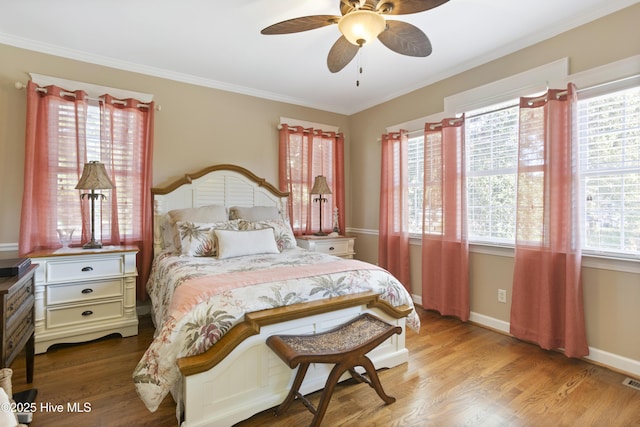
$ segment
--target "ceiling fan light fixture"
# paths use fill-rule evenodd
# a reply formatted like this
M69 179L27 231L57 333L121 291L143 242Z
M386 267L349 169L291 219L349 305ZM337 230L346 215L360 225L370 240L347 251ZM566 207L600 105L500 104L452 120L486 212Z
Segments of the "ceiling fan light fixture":
M376 12L365 10L358 10L349 13L343 16L338 23L338 27L340 31L350 43L359 46L369 43L375 39L386 27L386 22L383 16Z

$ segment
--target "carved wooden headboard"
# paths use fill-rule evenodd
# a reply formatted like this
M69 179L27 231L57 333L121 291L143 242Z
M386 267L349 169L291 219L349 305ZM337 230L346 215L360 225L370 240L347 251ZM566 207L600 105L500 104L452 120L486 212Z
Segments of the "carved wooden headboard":
M152 189L154 205L154 254L161 252L162 240L160 225L160 218L171 210L176 209L199 207L209 205L223 205L227 207L238 206L248 207L255 206L273 206L278 208L283 217L287 217L287 203L288 193L280 191L273 185L244 168L236 165L222 164L208 167L197 172L187 174L182 178L164 187Z

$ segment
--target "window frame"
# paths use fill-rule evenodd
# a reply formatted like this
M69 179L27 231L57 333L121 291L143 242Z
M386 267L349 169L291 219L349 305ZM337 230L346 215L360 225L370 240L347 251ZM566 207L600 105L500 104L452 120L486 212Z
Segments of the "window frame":
M581 213L583 217L582 230L582 252L594 256L602 256L618 258L637 258L640 254L640 248L637 253L625 251L623 247L620 251L612 250L608 250L603 246L596 248L587 246L588 242L587 229L588 214L587 209L590 202L588 197L592 196L587 192L587 180L591 177L603 178L608 177L626 177L630 174L640 173L640 166L636 167L630 166L619 167L599 168L596 170L586 169L583 164L585 147L579 142L579 153L581 166L580 175L580 184L581 192L580 196L582 199ZM623 81L616 82L610 85L599 86L593 89L589 88L578 92L578 111L581 111L580 102L609 95L613 95L621 91L632 90L640 91L640 76L636 79L623 79ZM624 224L624 203L622 209L614 212L623 214L621 220ZM578 129L576 137L579 139L583 136L581 129ZM627 229L622 225L621 234L622 239ZM624 199L625 192L619 192L620 197ZM604 86L609 86L609 90ZM581 122L577 124L585 124Z

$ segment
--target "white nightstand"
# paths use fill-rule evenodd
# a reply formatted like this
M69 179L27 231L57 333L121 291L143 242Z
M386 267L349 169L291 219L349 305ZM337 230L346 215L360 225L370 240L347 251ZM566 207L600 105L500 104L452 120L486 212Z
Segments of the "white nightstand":
M337 236L325 236L305 235L296 238L298 246L313 251L322 252L349 259L352 259L355 254L354 246L355 242L355 237Z
M74 248L36 251L28 255L34 264L38 264L35 277L35 353L43 353L52 345L58 343L73 343L87 341L115 333L125 336L138 335L138 321L136 313L136 255L139 249L134 246L106 246L101 249L90 249Z

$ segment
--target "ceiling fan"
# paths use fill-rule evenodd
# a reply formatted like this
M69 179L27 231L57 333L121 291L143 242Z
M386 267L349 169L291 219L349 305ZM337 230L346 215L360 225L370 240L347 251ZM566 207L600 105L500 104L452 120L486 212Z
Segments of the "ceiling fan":
M296 18L283 21L264 28L261 33L265 35L288 34L310 30L330 25L337 24L342 35L333 45L328 55L327 62L329 70L333 73L340 71L354 58L359 48L373 41L376 37L388 48L395 52L405 55L417 57L425 57L431 54L432 46L427 36L417 27L406 22L386 19L385 16L417 13L431 9L446 3L449 0L340 0L340 9L342 16L324 15L315 15Z

